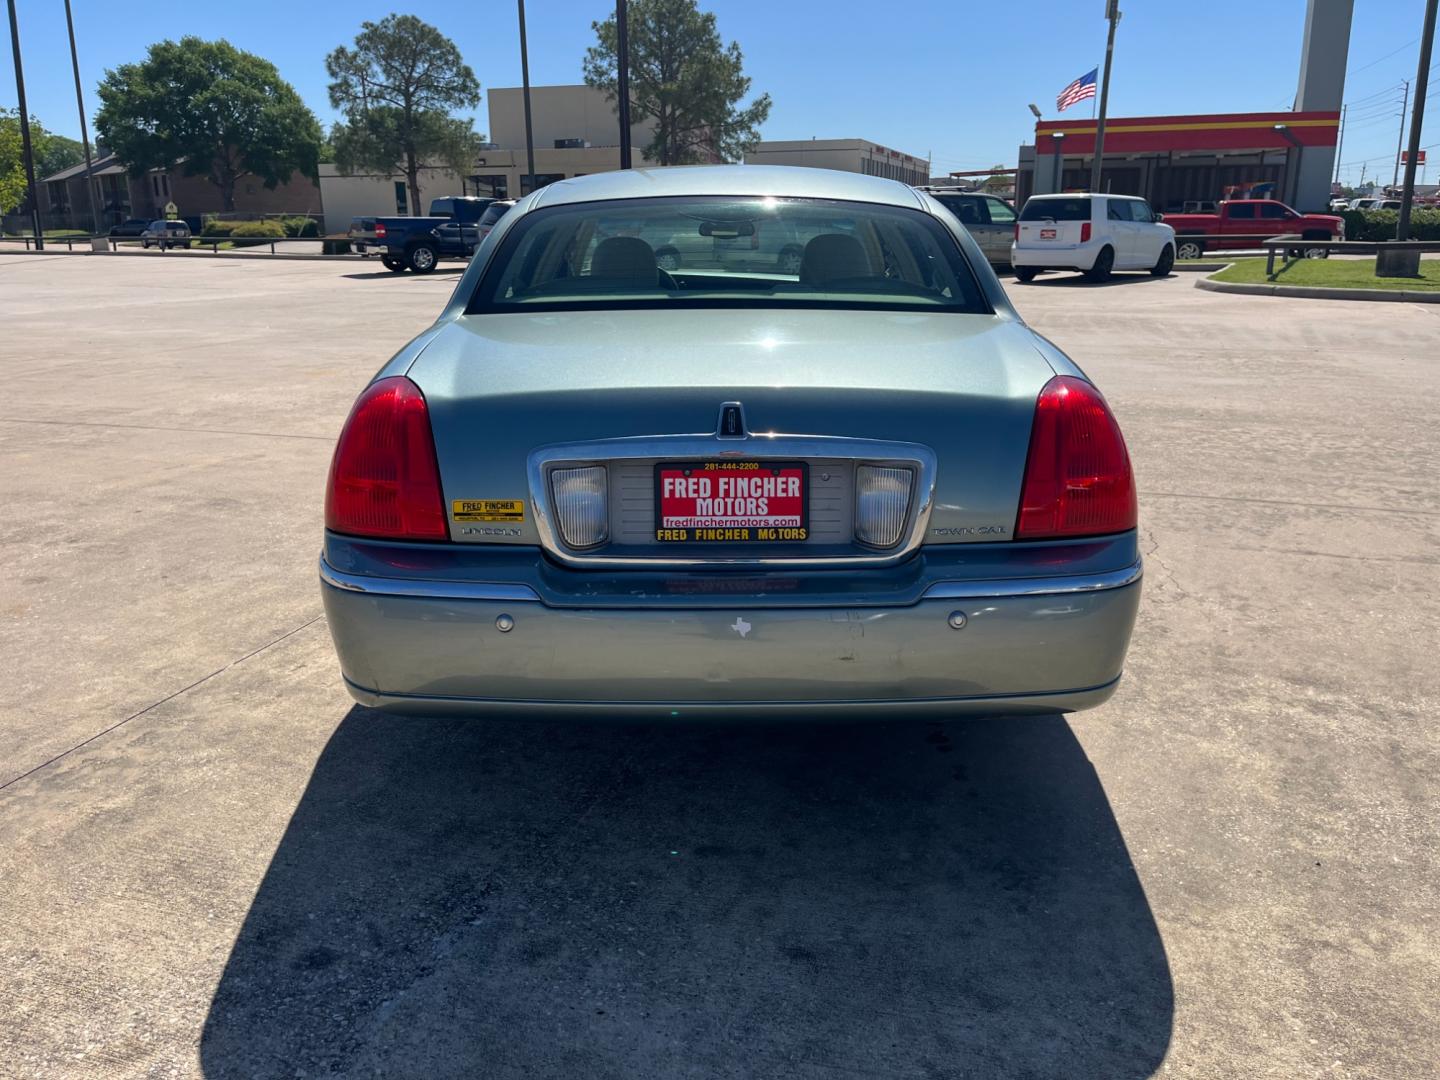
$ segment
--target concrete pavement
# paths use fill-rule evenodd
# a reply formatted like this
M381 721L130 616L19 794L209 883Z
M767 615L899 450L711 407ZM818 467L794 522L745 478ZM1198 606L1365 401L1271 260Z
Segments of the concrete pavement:
M1199 292L1188 278L1121 277L1101 288L1056 275L1010 289L1024 315L1097 378L1121 417L1137 467L1147 561L1146 596L1124 686L1107 707L1066 720L782 728L575 726L388 719L351 706L340 686L314 583L324 474L333 437L356 391L388 354L433 317L454 282L323 263L8 256L0 260L0 339L7 389L0 412L0 963L0 1072L24 1076L455 1076L1413 1077L1433 1068L1440 996L1436 856L1440 510L1433 474L1440 443L1425 394L1440 345L1440 310L1426 306L1281 301Z

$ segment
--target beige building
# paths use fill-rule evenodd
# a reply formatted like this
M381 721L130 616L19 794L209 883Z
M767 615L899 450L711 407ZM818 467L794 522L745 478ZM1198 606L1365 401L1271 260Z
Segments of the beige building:
M488 91L490 143L485 144L470 172L463 174L440 167L423 169L420 179L420 207L410 206L404 174L385 172L342 175L334 164L320 165L320 183L328 231L344 231L353 217L426 215L431 199L458 194L517 199L537 187L566 178L619 169L620 161L618 122L613 107L601 91L582 85L531 87L531 105L535 174L531 178L527 165L523 95L521 87L495 88ZM653 125L645 122L631 127L632 160L635 165L648 163L642 152L652 137Z
M895 179L911 185L924 185L929 179L929 162L925 159L891 149L875 142L857 139L763 141L744 156L745 164L780 165L827 168Z

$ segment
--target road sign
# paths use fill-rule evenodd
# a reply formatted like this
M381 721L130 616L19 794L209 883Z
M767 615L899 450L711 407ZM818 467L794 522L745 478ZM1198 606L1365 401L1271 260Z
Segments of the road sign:
M178 214L178 208L174 202L170 201L165 205L164 210L165 214L168 219L174 219Z

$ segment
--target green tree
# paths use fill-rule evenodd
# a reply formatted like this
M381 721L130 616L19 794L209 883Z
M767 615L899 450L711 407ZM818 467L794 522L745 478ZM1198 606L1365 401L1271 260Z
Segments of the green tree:
M772 99L764 93L742 109L740 103L750 91L751 80L743 74L743 57L738 43L722 44L714 14L699 11L695 0L634 0L629 6L630 89L632 122L655 120L655 138L644 150L647 157L664 165L695 163L715 155L725 160L736 160L759 141L759 127L768 118ZM612 101L617 101L617 39L614 15L593 25L598 43L588 49L583 63L586 84L604 90Z
M17 110L0 109L0 213L7 213L19 207L24 200L27 188L24 166L22 138ZM32 137L38 127L32 119Z
M296 172L315 180L322 130L314 115L271 62L221 41L184 37L177 43L168 40L151 46L146 60L109 70L98 88L101 105L94 122L99 136L136 176L152 168L180 167L186 175L205 177L219 189L224 209L233 211L236 183L248 176L256 176L272 189Z
M413 210L420 211L419 171L423 166L439 163L463 172L472 169L481 139L469 119L452 116L452 110L478 106L481 85L453 42L434 27L413 16L391 14L378 23L364 22L352 48L338 47L326 58L330 104L345 116L331 131L337 167L347 174L366 168L405 175Z
M37 182L50 175L83 162L84 158L82 144L77 140L62 136L47 131L44 132L45 146L43 152L36 151L36 168ZM32 123L32 138L35 130Z

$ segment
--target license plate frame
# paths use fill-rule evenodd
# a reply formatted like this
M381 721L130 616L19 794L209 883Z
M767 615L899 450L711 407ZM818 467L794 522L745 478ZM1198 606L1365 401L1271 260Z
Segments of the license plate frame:
M654 467L654 536L657 543L675 545L802 543L809 539L809 463L796 460L727 461L708 458L704 460L657 462ZM701 497L691 493L677 494L665 491L664 480L678 473L688 479L711 479L708 494L712 502L724 501L719 480L746 477L777 480L799 478L799 495L783 492L773 496L743 492L740 499L766 499L766 514L733 513L733 495L724 513L700 514ZM694 524L698 520L729 521L725 524ZM687 501L697 512L683 514ZM692 519L688 524L667 524L682 519ZM778 508L769 504L769 500L778 500Z

